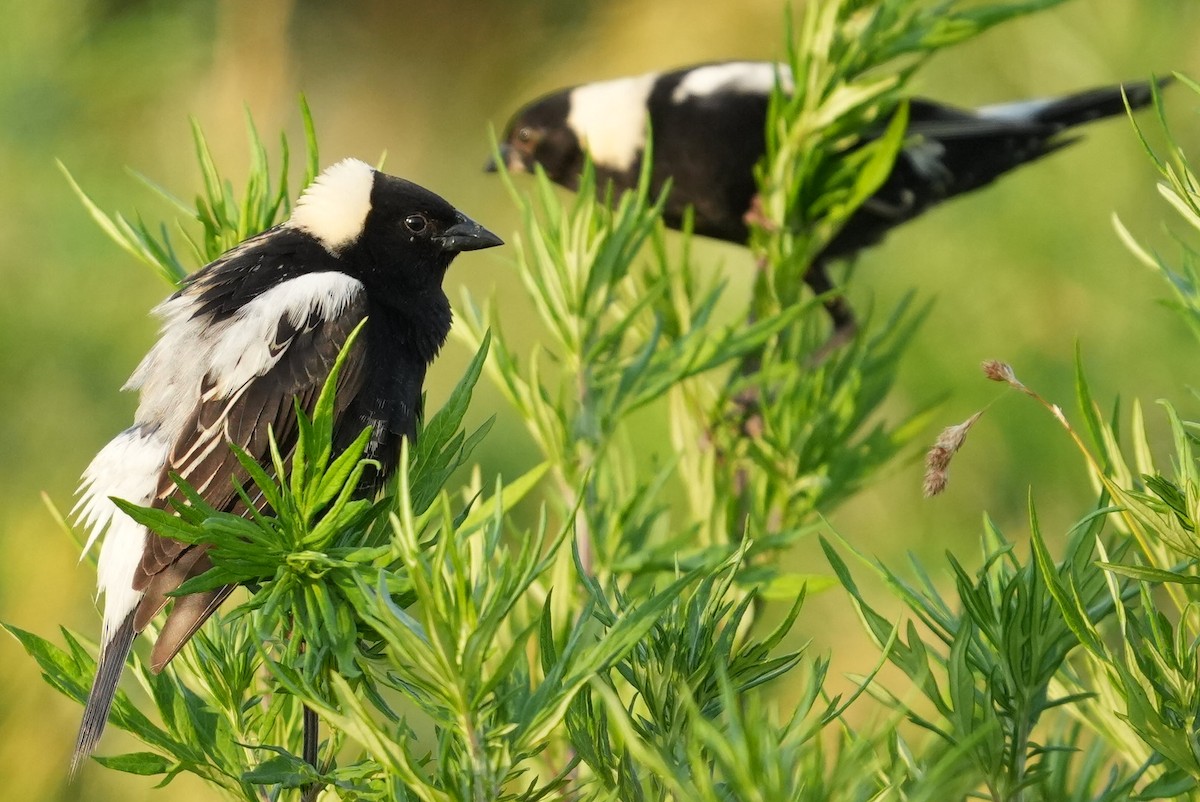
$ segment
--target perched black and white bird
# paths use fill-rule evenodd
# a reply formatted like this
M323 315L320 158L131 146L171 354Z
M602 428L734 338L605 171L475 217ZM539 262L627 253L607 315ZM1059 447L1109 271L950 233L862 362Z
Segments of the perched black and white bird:
M791 75L785 66L767 62L722 62L587 84L552 92L519 110L507 125L499 151L509 171L529 171L538 163L553 181L576 190L587 152L594 164L601 189L610 181L618 190L636 186L646 148L647 123L653 138L652 191L658 193L669 178L672 184L663 215L668 226L680 227L687 207L694 209L694 231L700 235L745 244L749 232L747 219L757 192L753 167L764 155L768 99L777 80L785 91L791 90ZM1054 99L1033 100L965 110L922 99L911 100L906 142L888 178L816 259L804 281L819 295L832 290L826 264L879 242L889 230L914 218L940 202L989 184L997 177L1075 141L1062 133L1075 125L1125 112L1121 86L1112 86ZM845 300L835 298L826 303L838 332L853 330L854 318ZM1123 88L1132 108L1146 105L1152 98L1151 83L1128 83ZM864 132L864 142L882 132Z
M98 564L98 587L105 597L100 656L72 760L72 775L100 738L132 640L169 601L168 593L211 566L205 548L157 536L119 511L109 497L162 508L177 490L169 474L178 474L218 509L239 511L234 479L247 480L229 445L236 444L269 467L268 426L286 457L295 446L297 431L294 398L309 412L349 334L367 317L340 374L334 448L343 448L368 426L373 429L366 456L380 463L376 487L397 464L401 437L413 437L421 405L423 379L451 327L451 307L441 285L446 269L459 252L499 246L503 242L435 194L411 182L376 171L362 161L347 159L328 168L304 191L289 220L243 242L185 280L183 287L154 310L163 322L159 338L125 387L141 391L134 424L102 448L83 475L76 518L88 531L87 549L103 535ZM151 668L161 670L233 590L226 587L174 599L152 653Z

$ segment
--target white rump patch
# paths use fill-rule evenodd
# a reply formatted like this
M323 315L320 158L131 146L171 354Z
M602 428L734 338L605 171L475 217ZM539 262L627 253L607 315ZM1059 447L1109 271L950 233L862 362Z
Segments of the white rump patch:
M659 77L658 72L590 84L577 87L570 92L567 123L598 166L617 171L629 170L645 147L648 116L647 102L654 83Z
M144 505L151 502L157 490L160 476L167 458L169 446L161 431L146 426L135 426L118 435L99 452L84 473L79 490L80 498L73 512L77 522L88 531L85 554L103 533L104 538L98 561L98 591L105 594L105 607L101 642L107 643L111 635L139 602L143 594L132 587L134 575L142 558L147 530L118 510L109 497Z
M359 159L347 158L325 169L305 190L299 199L287 224L305 231L319 240L331 254L354 242L360 235L371 207L371 193L374 182L375 169Z
M1042 112L1054 104L1058 99L1034 99L986 106L979 108L976 112L979 117L996 120L1019 122L1033 120Z
M672 93L672 102L679 104L694 96L705 97L718 93L767 94L774 88L777 78L786 92L793 92L794 84L790 69L787 65L765 62L728 62L697 67L686 74Z

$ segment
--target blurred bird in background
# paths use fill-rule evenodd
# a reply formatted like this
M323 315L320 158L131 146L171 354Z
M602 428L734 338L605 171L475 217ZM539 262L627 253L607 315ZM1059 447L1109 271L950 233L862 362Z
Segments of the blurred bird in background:
M689 206L693 211L695 233L745 245L757 191L754 168L764 155L769 96L777 81L785 92L792 89L792 78L786 66L765 62L722 62L585 84L552 92L522 107L507 124L498 152L509 172L528 172L539 164L551 180L575 190L587 155L592 160L601 189L609 182L619 191L636 187L650 130L652 138L651 192L658 194L669 179L671 184L664 211L665 224L679 229ZM827 266L881 241L889 231L945 200L985 186L1006 172L1036 160L1078 139L1063 132L1086 122L1115 115L1149 104L1154 93L1151 82L1138 82L1086 91L1059 98L1031 100L966 110L919 98L911 99L905 142L888 177L814 260L804 280L818 296L834 290ZM835 327L831 343L845 342L857 329L854 314L846 300L838 295L824 301ZM863 133L860 144L882 135L882 127ZM493 159L485 167L492 172L498 168Z

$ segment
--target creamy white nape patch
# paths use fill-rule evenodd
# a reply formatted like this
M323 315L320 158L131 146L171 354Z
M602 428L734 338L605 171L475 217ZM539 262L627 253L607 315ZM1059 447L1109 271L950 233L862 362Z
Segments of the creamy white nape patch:
M1038 115L1057 101L1056 99L1034 99L980 107L975 111L978 116L988 119L1017 122L1035 119Z
M570 91L567 124L575 134L596 165L616 171L630 170L645 147L648 116L647 101L654 84L659 77L658 72L644 75L599 82L580 86Z
M362 233L371 205L371 193L374 182L375 170L362 160L347 158L325 169L303 192L292 213L287 225L303 230L319 240L326 250L333 254L356 240Z
M672 101L677 104L682 103L692 96L704 97L719 93L767 94L774 88L777 78L785 92L791 93L795 87L790 69L787 65L768 62L728 62L698 67L687 73L676 87L672 95Z

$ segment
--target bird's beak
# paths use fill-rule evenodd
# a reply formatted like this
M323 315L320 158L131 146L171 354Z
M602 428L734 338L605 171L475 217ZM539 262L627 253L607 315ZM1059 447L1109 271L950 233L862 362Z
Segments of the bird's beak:
M500 161L509 167L510 171L514 170L512 163L512 147L507 143L498 144L499 163L496 156L489 156L484 165L484 171L489 173L498 171Z
M444 251L455 253L466 251L483 249L498 246L504 244L500 238L463 214L459 213L456 222L435 239Z

